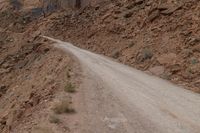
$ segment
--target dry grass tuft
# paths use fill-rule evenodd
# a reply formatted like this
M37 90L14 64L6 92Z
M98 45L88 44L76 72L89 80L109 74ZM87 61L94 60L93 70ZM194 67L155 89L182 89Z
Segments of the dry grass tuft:
M60 120L57 116L53 115L51 117L50 115L49 122L51 123L55 123L56 124L60 123Z
M58 114L69 113L75 113L75 111L71 106L68 100L64 100L60 102L61 103L56 104L54 108L53 109L54 113Z
M74 93L76 92L75 86L71 83L67 83L67 84L64 89L65 92Z

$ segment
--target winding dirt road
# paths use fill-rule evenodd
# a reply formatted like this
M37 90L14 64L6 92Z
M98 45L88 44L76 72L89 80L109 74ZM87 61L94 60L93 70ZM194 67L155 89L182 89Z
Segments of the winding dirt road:
M99 55L90 52L76 47L69 43L64 42L47 37L46 38L56 42L55 46L73 54L81 63L84 71L85 81L81 93L83 93L81 104L82 108L80 108L80 123L79 128L74 129L74 133L200 133L200 95L179 87L161 79L153 76L148 75L142 72L122 64L116 62L106 57Z

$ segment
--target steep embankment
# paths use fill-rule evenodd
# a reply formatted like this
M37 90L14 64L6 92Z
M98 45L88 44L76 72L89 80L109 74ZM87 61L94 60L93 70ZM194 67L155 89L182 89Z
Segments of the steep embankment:
M0 8L1 9L0 14L0 133L25 133L29 132L33 133L46 132L50 133L55 131L58 132L67 132L69 127L65 123L71 119L67 119L66 109L71 111L75 110L71 107L73 103L72 94L70 94L68 89L72 89L69 91L75 91L79 85L76 85L80 78L77 74L79 70L77 63L72 59L61 51L56 49L51 46L51 42L40 38L39 35L38 29L34 29L34 25L37 24L37 20L42 14L40 8L35 7L34 2L30 3L31 5L25 8L18 10L18 4L14 3L15 6L10 5L9 1L1 1ZM34 6L34 10L30 10L31 7ZM61 112L57 113L57 107ZM66 128L59 128L64 127Z

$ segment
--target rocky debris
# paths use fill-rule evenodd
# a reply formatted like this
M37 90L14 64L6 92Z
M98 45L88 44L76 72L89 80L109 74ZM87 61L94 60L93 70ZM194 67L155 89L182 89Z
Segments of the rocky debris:
M9 62L6 62L2 63L1 67L5 69L12 67L13 67L13 64Z
M128 4L124 7L128 9L133 9L135 7L136 3L133 2Z
M8 118L6 121L6 125L10 128L8 129L12 129L12 125L15 124L13 123L19 121L22 117L24 113L24 110L19 108L17 108L13 110L9 113Z
M143 62L148 59L151 59L153 57L153 53L152 50L151 50L147 48L144 49L138 54L137 59L138 62Z
M179 64L174 64L170 66L169 67L169 71L173 74L175 74L181 71L181 65Z
M181 8L182 6L182 4L177 5L167 4L163 4L159 5L157 9L161 11L159 12L164 15L170 15L176 11L177 10Z
M0 97L7 92L8 88L7 86L3 85L1 85L0 88Z
M7 122L7 118L5 117L1 118L0 119L0 131L3 130L6 126Z
M39 104L40 100L41 100L41 96L39 94L35 93L32 92L29 97L28 100L25 101L20 105L20 109L21 108L25 110L32 109L30 108L34 107Z
M187 43L192 46L199 44L200 44L200 38L192 37L188 38L188 39Z
M0 119L0 125L4 125L5 127L6 123L6 117L2 117L4 118Z
M137 5L141 4L146 0L135 0L135 5Z
M129 18L133 15L133 11L129 11L124 14L124 18Z
M181 73L183 74L181 74L184 79L191 82L192 80L192 78L193 80L195 76L190 72L190 69L188 69L183 72Z
M20 60L15 66L15 68L20 69L24 68L28 63L30 61L26 60Z
M195 87L200 87L200 80L198 80L194 82Z
M155 75L159 76L163 74L165 70L166 69L162 66L155 66L151 68L149 68L149 70L150 72Z
M129 9L133 9L133 8L142 4L146 1L144 0L136 0L132 2L131 0L125 7L125 8Z
M29 61L33 61L36 60L39 56L40 54L44 54L48 52L51 49L48 47L44 47L46 46L40 47L43 44L41 43L29 43L31 44L26 44L21 47L16 53L12 54L9 55L4 58L0 63L0 74L3 74L11 72L14 68L21 69L23 68L31 62ZM33 52L35 56L31 56L29 57L30 53L31 55Z
M4 69L5 68L0 68L0 75L1 75L11 72L12 68Z
M38 44L37 52L42 53L40 54L45 54L50 51L50 47L49 46L40 44L39 46Z
M35 105L39 104L41 97L36 93L32 92L30 95L29 99L30 103L32 103L33 106L37 106Z
M118 34L122 33L125 29L124 29L123 25L119 24L114 24L107 29L108 31L109 32L113 34Z
M200 43L199 45L195 45L192 50L194 52L200 53Z
M166 15L170 15L176 11L177 10L181 8L182 6L183 5L178 5L166 4L167 3L158 5L158 7L153 8L149 11L147 20L150 22L152 22L157 18L161 15L159 14Z
M146 19L150 22L153 22L155 19L159 17L160 13L160 11L158 10L154 10L150 12L148 18Z
M193 55L193 50L189 49L183 49L181 53L181 55L183 58L187 58Z
M192 65L188 67L188 71L193 74L198 76L198 74L200 74L199 70L200 68L200 64L198 63L194 63L196 64L192 64Z
M120 51L116 50L115 50L111 53L111 57L115 58L116 60L120 55Z
M28 132L30 131L23 128L34 128L35 124L31 122L36 120L34 116L44 116L42 110L48 108L49 103L50 99L55 98L55 94L60 87L62 87L61 84L66 81L65 76L66 73L62 74L66 67L67 66L71 66L72 64L71 60L56 50L53 53L49 42L42 39L38 36L42 33L39 32L41 24L37 25L42 20L38 20L37 22L30 23L29 18L22 18L19 20L17 16L13 15L6 15L6 17L1 17L1 11L0 14L0 20L1 18L0 27L0 47L0 76L1 74L0 82L0 104L1 108L0 121L0 132L4 133L9 132ZM44 78L49 75L55 78L55 81L48 79ZM56 86L52 89L51 87L54 81ZM60 56L59 58L59 62L57 62L57 57ZM5 31L1 29L4 28L6 27ZM32 89L31 86L36 86ZM21 27L24 30L20 30ZM63 60L60 60L61 56ZM33 94L29 94L33 91ZM9 33L5 35L4 33Z

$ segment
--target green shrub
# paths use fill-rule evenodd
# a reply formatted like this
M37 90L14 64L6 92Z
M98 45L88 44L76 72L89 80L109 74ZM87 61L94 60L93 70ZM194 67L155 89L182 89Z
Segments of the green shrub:
M192 62L190 63L194 65L197 64L199 62L198 59L194 58L192 58L190 62Z

